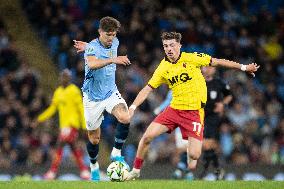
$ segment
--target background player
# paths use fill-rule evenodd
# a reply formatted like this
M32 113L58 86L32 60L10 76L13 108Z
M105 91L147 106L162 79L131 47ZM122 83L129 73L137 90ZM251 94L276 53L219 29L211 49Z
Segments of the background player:
M180 52L181 44L181 34L174 32L164 32L161 37L166 56L161 62L148 83L139 93L130 108L130 116L132 117L136 108L146 99L151 91L165 82L173 92L173 98L170 106L165 109L162 113L157 116L147 129L140 141L134 163L133 169L128 176L127 180L131 180L139 177L141 168L146 154L148 150L150 143L153 139L163 133L167 132L169 133L178 127L180 127L183 138L188 140L187 154L188 168L192 170L196 168L197 160L201 156L203 133L204 108L207 98L207 92L205 80L201 73L200 67L205 66L220 66L238 69L254 74L259 67L256 63L252 63L246 66L235 62L222 59L213 58L208 55L201 53L192 53Z
M224 175L224 170L220 168L219 157L218 159L219 139L219 128L222 122L222 118L224 113L224 108L231 102L233 97L231 93L229 85L224 83L220 78L214 76L216 72L216 67L203 67L202 70L203 75L205 78L207 86L207 103L205 107L205 123L204 136L205 138L203 142L203 150L204 152L203 157L204 165L203 163L204 168L200 177L204 177L207 171L211 161L212 161L215 169L216 179L218 180L223 179Z
M83 109L82 101L82 97L80 89L75 85L71 83L71 73L67 68L61 73L60 80L60 85L55 91L50 105L43 113L38 116L36 125L48 119L52 116L58 111L59 113L59 118L60 132L57 143L57 148L55 156L53 159L50 170L44 175L44 179L50 180L55 178L57 174L58 168L62 159L64 145L68 144L70 146L80 170L80 177L83 179L90 179L90 174L87 167L84 165L83 160L82 149L77 149L75 143L78 137L78 132L80 128L86 129L85 124Z
M74 40L74 46L77 50L77 52L85 51L84 55L85 61L85 77L82 89L83 93L83 100L85 117L87 125L88 135L89 141L87 145L87 149L90 159L91 179L95 181L100 181L99 166L97 160L99 149L99 144L101 131L100 126L104 117L103 118L103 113L105 110L113 115L117 118L118 122L116 129L114 146L111 153L111 161L121 161L126 164L123 157L121 154L122 147L128 135L130 118L127 105L118 90L115 81L116 64L125 65L123 66L130 65L130 62L127 56L117 56L117 50L119 45L119 41L116 36L118 31L119 31L120 25L119 21L111 17L105 17L100 20L99 30L98 28L99 37L93 40L88 44L84 42Z

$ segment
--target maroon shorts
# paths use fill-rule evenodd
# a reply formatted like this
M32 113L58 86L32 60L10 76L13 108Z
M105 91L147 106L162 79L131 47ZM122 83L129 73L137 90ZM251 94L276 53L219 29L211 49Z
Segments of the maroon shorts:
M188 137L192 137L197 139L201 141L203 140L203 133L204 127L203 123L204 119L204 109L196 110L180 110L174 109L168 106L165 110L156 117L153 122L155 122L164 125L169 128L168 133L170 133L178 127L180 128L182 135L183 139L188 139Z
M60 131L59 137L59 141L63 142L72 143L77 139L78 135L78 130L76 128L70 127L64 127L66 128L61 128Z

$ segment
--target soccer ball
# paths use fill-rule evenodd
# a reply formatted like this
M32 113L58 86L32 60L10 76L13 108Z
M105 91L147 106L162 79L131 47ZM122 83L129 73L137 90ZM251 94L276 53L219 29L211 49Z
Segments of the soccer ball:
M120 182L125 180L129 172L128 173L127 166L121 162L117 161L116 161L114 162L113 162L108 166L107 171L107 175L111 181L113 181Z

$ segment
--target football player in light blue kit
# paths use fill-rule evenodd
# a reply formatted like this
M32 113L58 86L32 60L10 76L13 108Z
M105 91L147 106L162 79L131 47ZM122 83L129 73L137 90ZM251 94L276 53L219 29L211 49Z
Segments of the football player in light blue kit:
M118 90L115 81L115 77L116 65L130 65L130 62L127 56L117 56L117 50L119 45L119 41L116 36L117 33L120 27L119 21L111 17L105 17L100 20L99 31L99 37L88 43L74 40L74 46L77 50L77 52L85 51L84 55L85 63L85 77L82 89L83 93L83 99L84 111L89 141L87 145L87 150L90 158L91 178L94 181L100 181L99 166L97 160L99 149L99 144L101 131L100 126L104 117L103 118L103 113L105 110L116 117L118 121L115 136L115 143L111 153L111 161L120 161L124 163L128 166L121 155L121 149L128 135L130 119L127 105Z

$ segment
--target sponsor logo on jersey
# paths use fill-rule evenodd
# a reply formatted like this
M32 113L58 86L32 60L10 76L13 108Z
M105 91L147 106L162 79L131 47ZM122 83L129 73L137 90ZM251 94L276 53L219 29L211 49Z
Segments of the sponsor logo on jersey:
M173 85L179 82L183 82L184 83L192 79L192 77L190 77L187 73L183 73L179 75L177 75L175 76L170 79L167 80L169 81L171 85Z

